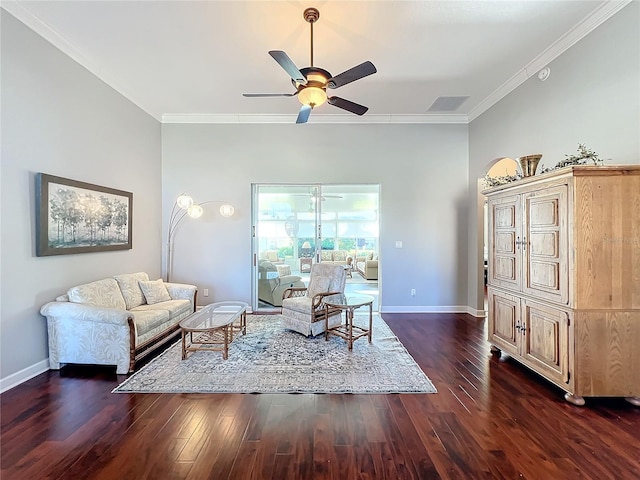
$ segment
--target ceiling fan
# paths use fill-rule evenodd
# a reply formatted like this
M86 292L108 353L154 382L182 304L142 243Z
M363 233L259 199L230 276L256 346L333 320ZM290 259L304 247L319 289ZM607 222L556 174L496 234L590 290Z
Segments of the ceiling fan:
M310 61L311 66L299 69L284 51L274 50L268 52L274 59L289 75L296 91L292 93L269 94L253 93L244 93L244 97L288 97L297 96L302 105L295 123L306 123L313 108L322 105L325 101L332 105L358 115L363 115L369 108L364 106L336 96L327 97L326 88L334 89L377 72L372 62L368 61L347 70L333 77L327 70L313 66L313 25L319 18L319 11L315 8L311 7L304 10L303 17L310 25L311 38Z
M321 201L325 201L328 198L335 198L340 199L344 198L340 195L336 195L326 194L319 195L316 191L312 190L307 194L292 194L292 196L310 197L308 198L310 198L312 202L318 201L318 197Z

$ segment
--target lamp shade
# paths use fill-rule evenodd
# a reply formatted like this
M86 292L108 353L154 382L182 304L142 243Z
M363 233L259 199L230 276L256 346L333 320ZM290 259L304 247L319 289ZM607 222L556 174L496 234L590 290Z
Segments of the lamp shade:
M231 217L234 213L235 210L233 206L229 204L223 204L220 208L220 214L224 217Z
M192 218L198 218L202 216L203 212L203 208L198 204L195 204L188 207L187 211L188 215Z
M310 243L307 241L306 241L302 244L302 248L305 249L310 249L311 247Z
M176 200L176 204L182 209L187 209L193 205L193 199L189 196L184 194L179 196Z

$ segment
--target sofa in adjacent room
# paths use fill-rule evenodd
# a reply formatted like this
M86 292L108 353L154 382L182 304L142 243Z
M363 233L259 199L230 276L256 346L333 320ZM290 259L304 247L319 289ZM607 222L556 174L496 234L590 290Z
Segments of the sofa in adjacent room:
M354 255L354 261L353 261L355 270L367 280L378 280L378 267L379 263L378 254L373 251L357 251Z
M136 362L157 347L166 343L180 333L179 322L195 311L197 288L193 285L163 282L162 280L150 281L146 272L119 275L70 288L66 294L58 297L41 308L41 314L47 318L49 342L49 363L51 369L58 369L65 363L84 364L115 365L118 375L133 371Z
M259 256L260 261L265 260L266 260L274 264L283 264L284 262L284 258L280 256L278 251L276 250L266 250L262 252L261 252Z
M331 264L338 265L347 265L352 263L352 259L347 250L321 250L320 255L320 259L321 263Z

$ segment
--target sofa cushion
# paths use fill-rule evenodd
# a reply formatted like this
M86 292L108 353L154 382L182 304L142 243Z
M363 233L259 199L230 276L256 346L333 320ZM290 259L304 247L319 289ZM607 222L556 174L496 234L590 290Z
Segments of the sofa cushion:
M157 303L149 305L150 304L146 304L135 307L131 310L133 313L145 311L158 310L167 310L170 314L171 317L176 317L181 314L187 311L191 310L191 304L189 300L180 299L176 300L171 300Z
M322 250L321 253L321 261L332 261L333 259L333 251L329 250Z
M157 309L153 310L149 310L137 311L133 311L134 320L137 336L139 337L169 321L171 317L169 311L165 309Z
M117 282L114 278L109 278L85 284L76 286L68 290L67 294L70 301L75 303L79 303L99 307L109 308L126 309L126 304Z
M162 278L154 281L140 281L139 284L148 305L150 305L171 300L171 298L164 284Z
M145 303L145 297L139 285L139 281L149 281L148 273L142 272L137 272L139 273L115 275L114 278L118 284L126 304L126 309L129 310Z
M346 261L347 257L347 252L344 250L337 250L333 252L333 260L336 261Z

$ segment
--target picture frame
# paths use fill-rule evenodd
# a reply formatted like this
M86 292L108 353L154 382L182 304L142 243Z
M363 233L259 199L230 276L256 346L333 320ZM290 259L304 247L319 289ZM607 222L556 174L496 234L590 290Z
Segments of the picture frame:
M133 193L38 172L35 177L36 183L36 256L48 256L132 249L132 227Z

